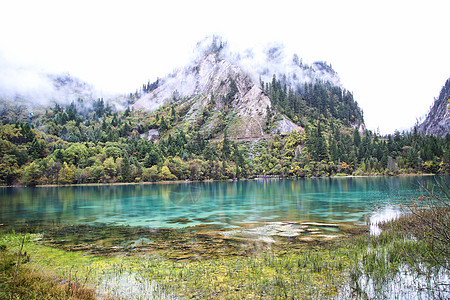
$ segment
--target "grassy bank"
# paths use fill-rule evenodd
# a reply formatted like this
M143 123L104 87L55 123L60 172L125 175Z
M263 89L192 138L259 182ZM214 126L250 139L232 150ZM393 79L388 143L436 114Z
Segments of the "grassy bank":
M11 233L13 234L4 234L0 236L0 299L95 299L95 290L84 283L79 282L72 280L70 274L65 274L60 272L60 268L64 265L71 264L71 253L63 253L59 250L46 247L41 247L35 244L35 240L40 235L24 235Z

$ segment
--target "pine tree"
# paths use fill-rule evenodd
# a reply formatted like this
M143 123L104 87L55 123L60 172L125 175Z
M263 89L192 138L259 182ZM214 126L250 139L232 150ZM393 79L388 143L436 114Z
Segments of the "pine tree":
M163 132L167 131L168 127L168 126L165 120L164 116L162 116L161 119L159 129L162 133Z
M131 166L128 157L123 157L123 159L121 165L121 171L122 181L125 182L129 182L131 179Z
M319 161L323 161L321 160L327 161L328 159L328 149L325 138L324 137L322 133L322 130L320 122L319 122L317 127L317 131L315 137L314 136L315 141L314 142L314 160Z
M416 168L418 164L418 159L419 157L417 151L414 149L416 148L411 148L408 150L407 159L406 157L407 166L411 168Z
M359 148L361 141L361 136L359 131L356 127L353 134L353 140L355 147Z
M339 154L338 146L336 142L336 140L332 139L331 142L330 150L331 154L331 161L337 163L340 157Z
M224 137L222 149L222 155L224 159L224 160L228 160L231 153L231 151L230 140L229 142L227 131L224 132Z
M22 183L26 185L27 186L34 186L38 184L40 177L40 172L39 167L36 162L32 162L27 166L22 173Z

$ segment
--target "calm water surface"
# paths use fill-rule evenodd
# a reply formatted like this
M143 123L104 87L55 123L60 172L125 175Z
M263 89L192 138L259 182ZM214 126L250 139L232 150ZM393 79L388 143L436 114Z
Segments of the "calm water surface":
M433 183L434 177L411 176L407 177L320 178L291 180L255 180L232 182L204 182L164 184L79 186L61 187L11 188L0 188L0 224L10 225L27 223L82 224L101 224L177 228L207 223L218 224L226 228L245 223L272 221L291 221L306 220L315 221L364 223L372 216L396 213L400 211L398 204L408 202L424 193L419 186L420 182Z

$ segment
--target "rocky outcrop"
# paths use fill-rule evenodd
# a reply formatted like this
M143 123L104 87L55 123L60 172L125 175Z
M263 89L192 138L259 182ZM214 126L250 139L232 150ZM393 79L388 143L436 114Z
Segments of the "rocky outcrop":
M418 131L425 134L432 135L441 136L443 137L450 133L450 77L441 90L439 97L435 101L432 107L427 115L425 119L418 127Z
M277 120L276 132L280 132L281 134L292 133L292 131L296 130L298 131L302 130L302 128L291 121L284 116L282 116L282 119L278 121ZM274 130L273 133L275 133Z

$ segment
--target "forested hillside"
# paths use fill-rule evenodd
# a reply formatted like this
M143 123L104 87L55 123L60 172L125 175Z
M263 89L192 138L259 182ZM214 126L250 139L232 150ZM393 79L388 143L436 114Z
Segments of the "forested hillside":
M3 185L20 184L28 185L51 184L132 182L168 180L217 180L248 177L259 175L278 175L286 177L327 176L338 174L360 175L369 174L392 174L421 172L430 173L449 173L449 135L445 138L411 133L398 133L383 137L367 130L361 133L358 129L342 126L347 120L307 117L298 121L305 129L288 134L278 133L266 138L251 140L230 140L225 130L223 139L209 140L194 126L187 127L179 126L179 121L189 108L182 104L165 105L152 114L133 110L115 111L100 99L89 109L83 110L73 103L64 107L57 105L39 114L35 114L30 122L16 122L4 121L0 128L0 153L1 159L0 180ZM159 129L160 138L152 141L147 138L149 129ZM305 106L316 113L312 107Z
M329 82L325 82L317 81L313 83L305 83L296 87L288 86L284 75L282 80L278 80L274 74L271 83L267 83L261 82L261 85L265 92L270 97L272 105L280 112L288 117L295 122L302 126L317 120L324 122L335 121L341 126L346 127L352 127L363 129L364 125L363 115L361 110L350 92Z
M50 105L30 106L31 99L23 99L19 102L9 99L1 99L0 156L0 185L74 184L89 183L141 182L168 180L220 180L236 178L251 178L258 175L273 175L285 177L348 175L369 175L413 173L450 173L450 135L433 136L421 134L418 130L383 136L365 129L363 114L352 94L340 85L337 74L330 65L322 62L306 66L295 54L292 60L286 61L279 48L271 48L264 54L268 57L264 67L252 63L253 55L243 57L230 54L221 39L214 39L201 44L202 52L194 62L166 77L144 84L142 88L124 98L109 99L97 98L81 89L84 85L65 76L65 81L58 80L57 91ZM74 100L61 96L61 91L79 97ZM256 70L251 74L247 69Z

